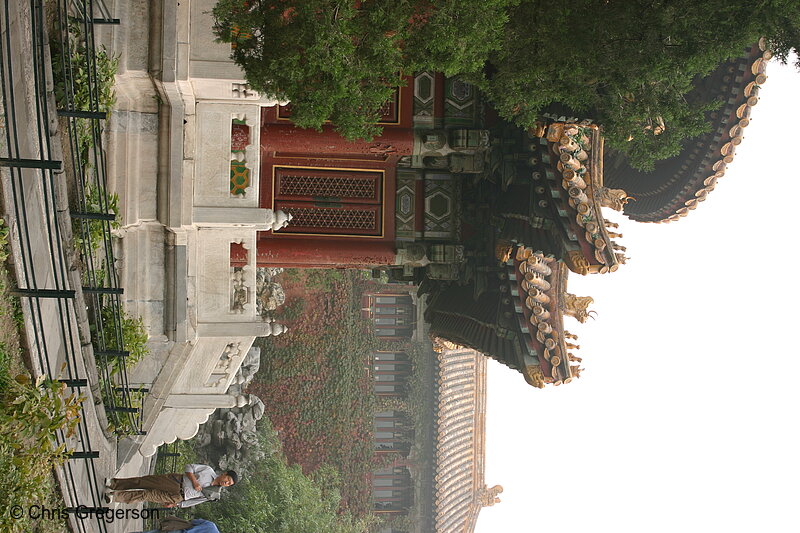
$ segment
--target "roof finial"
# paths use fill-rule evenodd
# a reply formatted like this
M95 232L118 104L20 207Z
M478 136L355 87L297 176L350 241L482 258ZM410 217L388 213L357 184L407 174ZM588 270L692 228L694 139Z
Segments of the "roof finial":
M488 489L485 485L481 490L478 495L480 503L482 507L492 506L495 504L500 502L502 500L497 496L504 491L502 485L496 485Z

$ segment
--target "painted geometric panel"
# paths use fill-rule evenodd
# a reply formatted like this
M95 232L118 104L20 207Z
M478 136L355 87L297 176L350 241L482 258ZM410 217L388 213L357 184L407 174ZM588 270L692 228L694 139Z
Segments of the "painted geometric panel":
M397 177L397 187L395 217L396 219L396 235L399 240L414 240L414 228L416 206L415 185L417 178L417 174L413 172L400 172Z
M425 178L425 198L424 235L426 239L449 239L457 237L459 230L459 218L458 207L460 196L460 181L452 175L445 173L426 173Z
M230 191L232 195L244 195L250 183L250 171L247 167L244 162L232 160L230 166Z
M231 152L238 152L245 151L246 147L250 144L250 129L248 125L242 121L234 119L232 122L231 131Z
M471 84L465 82L459 78L448 78L445 83L445 125L450 126L471 126L476 123L477 103L477 92Z
M415 77L414 96L422 103L428 103L433 97L433 86L434 82L433 77L429 72L424 72Z
M435 78L432 72L425 71L417 74L414 80L414 105L413 113L415 126L420 127L433 127L434 123L433 118L434 112Z
M232 118L230 138L231 146L230 177L230 194L233 196L245 196L250 183L250 170L247 165L246 156L246 149L251 144L250 135L250 127L245 120L238 118Z

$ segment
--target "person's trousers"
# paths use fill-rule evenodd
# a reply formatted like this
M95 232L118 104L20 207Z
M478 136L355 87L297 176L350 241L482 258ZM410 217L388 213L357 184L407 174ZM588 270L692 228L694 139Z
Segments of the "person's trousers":
M177 504L183 500L182 491L182 474L164 474L127 478L113 478L110 483L110 488L114 493L114 500L123 503L130 503L149 502L167 504Z

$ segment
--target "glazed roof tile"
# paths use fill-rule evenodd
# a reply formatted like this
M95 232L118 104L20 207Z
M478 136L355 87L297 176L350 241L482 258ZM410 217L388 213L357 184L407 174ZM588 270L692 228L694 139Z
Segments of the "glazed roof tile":
M437 416L437 433L435 479L435 532L440 533L473 533L486 489L484 481L486 385L486 358L472 349L460 348L443 350L439 354L439 373L438 377L440 404Z

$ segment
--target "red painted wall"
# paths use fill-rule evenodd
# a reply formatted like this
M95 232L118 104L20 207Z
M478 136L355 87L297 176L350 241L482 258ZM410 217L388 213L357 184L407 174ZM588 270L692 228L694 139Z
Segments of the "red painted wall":
M395 215L396 169L399 158L412 153L414 138L412 123L412 81L409 77L408 85L399 90L396 123L384 125L383 134L370 141L346 141L328 124L320 131L295 128L287 118L287 114L276 106L262 109L260 192L259 206L272 209L285 206L287 212L307 206L309 210L341 210L354 209L359 200L337 199L335 194L300 199L306 203L291 202L281 198L276 199L275 187L281 173L290 168L296 174L317 172L329 175L335 173L363 178L369 170L380 171L382 181L378 198L371 200L375 207L359 207L380 214L381 227L370 230L347 229L334 231L329 228L294 229L290 227L278 232L260 232L258 239L258 252L257 261L259 266L304 267L367 267L394 264L396 252L395 245Z

